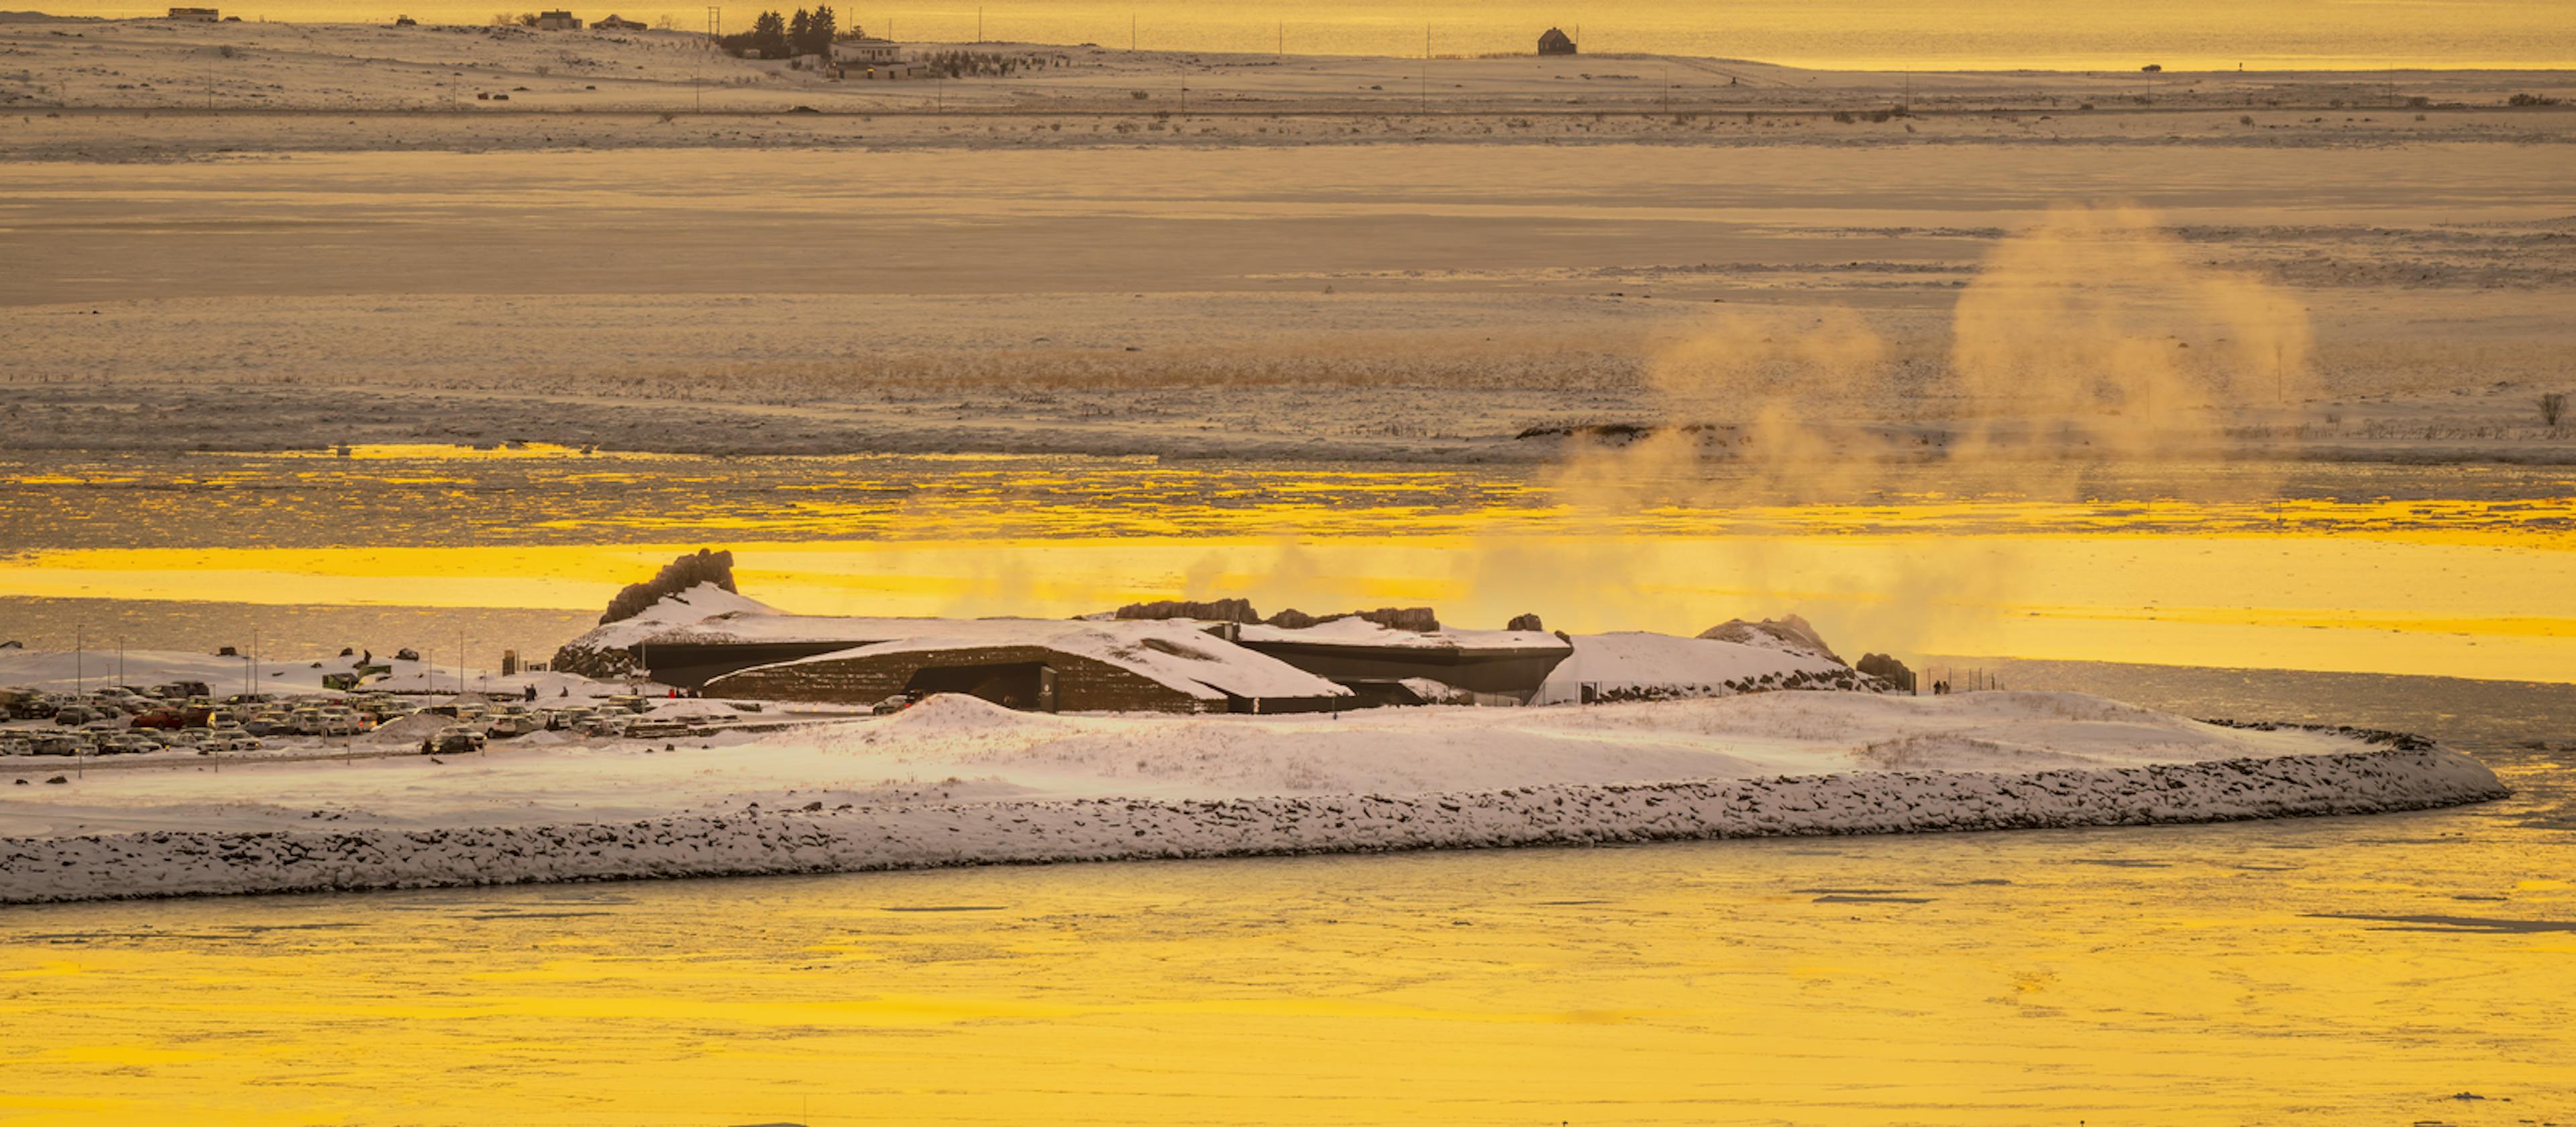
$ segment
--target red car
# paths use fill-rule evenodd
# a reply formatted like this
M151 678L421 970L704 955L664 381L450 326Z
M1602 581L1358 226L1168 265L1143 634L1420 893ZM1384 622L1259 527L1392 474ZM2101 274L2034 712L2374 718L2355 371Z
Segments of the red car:
M185 714L181 710L172 708L154 708L136 715L131 722L130 727L141 728L177 729L186 726Z

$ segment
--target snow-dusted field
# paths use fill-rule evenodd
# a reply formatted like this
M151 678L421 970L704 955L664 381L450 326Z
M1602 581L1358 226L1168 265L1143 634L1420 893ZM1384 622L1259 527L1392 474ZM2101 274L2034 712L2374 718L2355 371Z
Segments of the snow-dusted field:
M895 718L677 746L622 740L538 748L498 744L485 756L100 771L60 784L11 785L0 806L0 901L908 867L955 864L2189 821L2410 809L2499 797L2495 777L2467 757L2410 741L2301 730L2259 731L2213 726L2075 694L1995 693L1919 699L1844 693L1771 693L1712 700L1574 708L1373 710L1323 718L1050 716L1008 712L969 698L939 697Z

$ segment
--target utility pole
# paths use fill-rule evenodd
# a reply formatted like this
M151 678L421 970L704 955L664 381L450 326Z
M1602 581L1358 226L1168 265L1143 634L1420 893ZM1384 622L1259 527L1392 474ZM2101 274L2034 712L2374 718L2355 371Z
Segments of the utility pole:
M1423 57L1424 65L1422 69L1421 94L1421 112L1428 114L1429 65L1432 48L1432 32L1430 23L1426 23L1425 32L1425 49Z
M693 69L693 82L696 112L703 113L703 69L706 55L719 49L721 37L721 8L717 5L707 5L706 10L707 40Z
M83 628L76 625L75 658L75 696L84 695L85 691L84 666L85 641Z
M1130 50L1132 54L1137 50L1136 19L1135 15L1131 10L1131 37Z

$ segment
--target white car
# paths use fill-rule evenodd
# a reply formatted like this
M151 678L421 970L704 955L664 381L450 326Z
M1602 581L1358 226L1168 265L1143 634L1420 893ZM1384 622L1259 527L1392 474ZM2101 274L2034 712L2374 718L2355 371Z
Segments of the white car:
M309 734L324 736L353 736L362 734L369 730L370 726L365 719L352 709L344 707L328 707L319 710L304 730Z

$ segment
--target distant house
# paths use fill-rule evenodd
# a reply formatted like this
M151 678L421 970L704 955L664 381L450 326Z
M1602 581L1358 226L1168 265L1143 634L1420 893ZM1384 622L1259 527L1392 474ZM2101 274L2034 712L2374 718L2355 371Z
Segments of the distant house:
M591 27L596 30L608 30L637 31L646 30L648 25L643 22L623 19L615 13L591 23Z
M398 15L394 22L394 26L399 27L408 27L417 26L417 20L407 15Z
M579 30L584 26L583 21L566 10L549 10L539 13L536 26L540 30Z
M219 22L221 18L219 8L186 7L170 7L167 18L174 20L182 20L200 22Z
M891 39L861 36L857 38L834 41L831 47L831 62L846 75L874 79L909 77L913 68L902 60L899 46Z
M1573 55L1577 53L1577 44L1560 29L1552 27L1538 38L1537 53L1541 55Z

